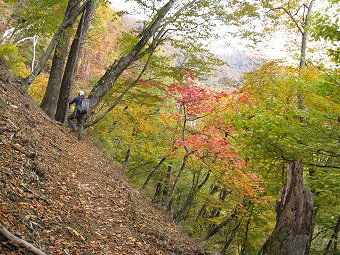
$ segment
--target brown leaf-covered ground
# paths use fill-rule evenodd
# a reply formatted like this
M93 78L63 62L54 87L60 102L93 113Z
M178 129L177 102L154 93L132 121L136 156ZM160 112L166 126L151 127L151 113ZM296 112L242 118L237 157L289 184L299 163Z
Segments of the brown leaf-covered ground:
M134 254L206 254L200 246L169 221L166 216L149 202L141 197L119 174L119 166L110 160L108 156L85 135L85 140L78 142L75 133L71 133L68 128L48 118L32 100L19 89L19 82L9 75L3 66L0 66L0 223L13 234L31 243L48 254L81 254L85 255ZM12 245L0 234L0 254L29 254L25 250Z

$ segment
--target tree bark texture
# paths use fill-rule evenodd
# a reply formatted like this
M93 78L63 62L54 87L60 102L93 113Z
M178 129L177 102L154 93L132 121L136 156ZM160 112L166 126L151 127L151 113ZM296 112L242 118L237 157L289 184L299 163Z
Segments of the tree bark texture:
M91 113L94 109L105 95L112 87L113 85L126 68L141 57L144 55L141 52L148 42L152 36L154 36L162 21L170 10L176 1L177 0L169 0L158 12L152 23L142 32L141 37L139 41L131 51L126 55L122 57L112 65L108 69L106 72L94 86L91 92L89 97L91 101Z
M73 6L72 6L70 11L69 14L69 18L63 22L59 28L55 33L48 46L45 52L38 63L35 68L29 76L24 79L23 84L27 87L28 87L34 82L36 78L40 73L46 64L56 45L59 39L67 28L73 25L80 13L82 13L89 2L93 1L91 0L86 0L81 7L77 8Z
M75 78L76 72L79 62L80 55L82 50L84 46L85 40L94 15L94 13L98 0L94 0L89 3L81 17L76 34L71 46L65 69L64 74L61 85L56 114L56 120L65 124L68 113L68 104L71 97Z
M307 255L309 252L313 232L315 223L316 209L314 206L314 200L312 192L305 189L303 178L303 166L302 159L292 163L288 168L285 186L282 190L281 195L281 201L278 202L276 207L277 215L277 220L275 228L271 235L260 250L259 255Z
M57 43L55 50L51 69L47 87L46 91L41 104L41 107L46 113L50 118L54 118L56 112L59 95L63 74L69 46L70 39L70 35L64 30ZM77 3L79 4L78 0L70 0L68 3L67 9L65 14L64 21L68 19L69 14L71 7L76 5Z

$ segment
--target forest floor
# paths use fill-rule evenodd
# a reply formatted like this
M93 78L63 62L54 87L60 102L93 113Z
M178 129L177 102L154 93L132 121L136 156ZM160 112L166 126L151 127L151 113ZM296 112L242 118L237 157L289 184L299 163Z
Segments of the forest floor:
M19 81L12 77L4 67L0 65L0 223L13 234L27 241L48 254L81 254L85 255L134 254L207 254L198 243L188 236L149 201L145 199L126 182L119 172L119 165L109 159L108 155L85 136L85 140L78 142L76 133L71 133L69 129L48 118L42 110L24 93L19 88ZM0 234L0 254L29 254L26 250L12 245Z

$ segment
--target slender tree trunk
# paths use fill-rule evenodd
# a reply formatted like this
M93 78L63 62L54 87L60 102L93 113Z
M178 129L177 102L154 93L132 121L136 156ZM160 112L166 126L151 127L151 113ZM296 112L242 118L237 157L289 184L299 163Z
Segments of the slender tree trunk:
M195 220L195 221L199 221L197 220L204 215L206 215L206 210L207 212L206 207L207 209L206 203L204 203L201 208ZM210 192L210 195L212 195L218 191L218 186L214 185Z
M197 222L200 217L204 217L202 216L205 215L206 211L206 204L203 204L195 220Z
M167 211L169 211L171 206L170 206L175 194L176 188L182 173L187 163L187 161L189 156L188 154L184 156L181 167L177 175L170 193L166 200L165 207Z
M52 68L51 66L50 74L46 91L41 104L41 107L46 113L50 118L54 118L56 112L59 95L64 69L65 64L69 47L70 37L69 33L65 29L59 39L56 46L52 63ZM79 0L69 0L64 19L64 21L68 19L69 14L71 7L76 6L78 9L79 5Z
M340 229L340 217L338 217L337 223L335 227L334 226L334 231L330 239L324 252L323 255L333 255L337 254L338 249L337 248L337 244L338 236ZM332 250L332 246L333 244L333 248Z
M250 214L246 224L244 239L243 244L242 244L240 253L241 255L245 255L247 254L248 240L248 235L251 221L251 217L253 212L254 207L254 203L252 203L251 208Z
M305 22L303 28L301 44L300 62L299 66L300 70L304 68L306 65L306 57L307 45L309 34L310 19L310 15L311 15L314 2L314 0L311 0L307 9L307 12L305 18Z
M185 202L182 207L178 210L175 216L175 222L179 223L178 222L180 221L183 214L191 205L194 200L196 193L205 185L208 180L210 176L210 172L209 170L204 179L198 186L198 184L197 182L193 184L193 186L190 191Z
M105 112L100 115L100 116L93 120L89 123L85 125L85 128L91 127L97 123L102 119L120 103L123 98L130 90L131 89L136 86L146 70L147 70L148 65L151 58L154 52L154 48L150 53L150 54L142 70L136 79L128 85L125 89L115 100L108 108Z
M128 149L125 156L123 165L122 172L124 174L128 166L128 164L131 154L131 150L129 147Z
M169 194L171 182L172 176L172 166L170 166L172 165L168 166L166 180L166 186L164 190L163 195L166 199L168 195Z
M307 255L309 252L313 232L315 223L316 210L314 207L314 200L312 192L306 190L303 181L303 166L302 159L291 164L287 172L286 184L281 195L281 201L279 201L276 207L277 213L277 221L274 231L265 243L258 255Z
M237 224L233 229L231 233L227 236L226 241L221 253L223 255L227 255L227 250L229 247L231 243L235 237L238 230L240 226L242 221L240 220Z
M56 120L65 124L68 113L68 104L71 97L75 78L76 72L79 62L80 55L85 43L85 39L87 35L94 13L98 0L92 0L88 5L85 10L80 20L76 34L71 46L70 51L66 65L64 74L61 85L56 114Z
M150 173L144 183L140 189L142 191L146 189L146 187L153 176L158 170L166 159L166 157L163 157Z
M309 35L310 15L311 15L314 2L314 0L311 0L307 9L307 14L306 12L305 20L302 32L301 47L300 59L299 68L300 71L305 68L306 64L306 60L307 44ZM298 93L297 100L298 98L299 109L304 110L305 110L304 99L305 95L303 89L301 85L299 85L298 89ZM301 116L300 118L301 122L306 122L305 116Z
M162 184L160 183L158 183L156 187L155 193L154 195L153 202L156 203L158 202L162 192Z
M94 86L91 92L89 97L91 100L91 113L105 95L112 87L118 78L128 66L138 59L144 55L141 52L150 39L155 34L166 14L170 11L176 0L169 0L159 11L153 20L153 21L143 32L139 41L131 51L127 55L122 57L116 62L108 68L106 72L101 78Z
M214 227L209 231L204 239L204 240L208 240L212 237L217 233L219 232L219 230L231 222L236 216L236 211L234 211L232 215L231 215L223 221Z
M46 64L58 41L58 40L62 35L67 28L74 24L74 23L79 15L79 14L83 12L87 4L93 0L86 0L81 7L78 8L72 7L72 10L70 10L70 15L68 19L64 21L56 32L51 40L49 45L44 54L37 65L33 71L29 76L24 79L23 84L27 87L29 87L40 73Z

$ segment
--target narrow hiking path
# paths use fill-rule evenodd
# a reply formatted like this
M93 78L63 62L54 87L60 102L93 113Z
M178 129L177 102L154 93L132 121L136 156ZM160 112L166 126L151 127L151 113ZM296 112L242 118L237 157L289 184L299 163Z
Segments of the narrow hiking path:
M83 141L77 142L76 133L71 133L69 129L48 118L33 101L18 88L14 78L7 75L5 69L0 65L0 223L13 234L31 243L48 254L81 254L85 255L134 254L206 254L200 246L167 219L165 215L148 201L142 198L121 176L118 164L111 161L108 155L86 137ZM27 251L12 245L0 234L0 254L27 254Z

